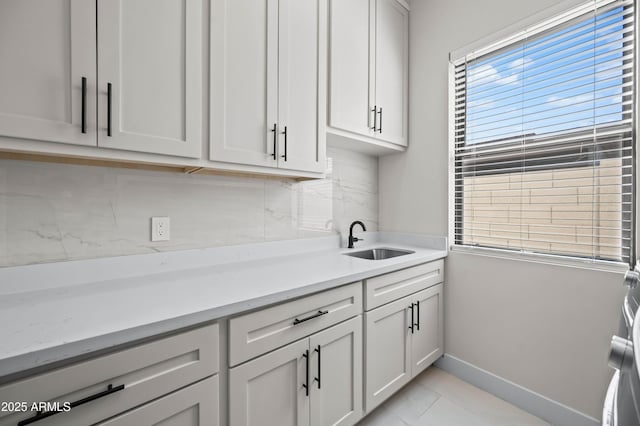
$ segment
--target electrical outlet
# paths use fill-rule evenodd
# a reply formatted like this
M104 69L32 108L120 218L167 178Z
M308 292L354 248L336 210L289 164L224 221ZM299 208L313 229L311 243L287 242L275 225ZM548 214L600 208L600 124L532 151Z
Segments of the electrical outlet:
M151 217L151 241L170 241L170 217Z

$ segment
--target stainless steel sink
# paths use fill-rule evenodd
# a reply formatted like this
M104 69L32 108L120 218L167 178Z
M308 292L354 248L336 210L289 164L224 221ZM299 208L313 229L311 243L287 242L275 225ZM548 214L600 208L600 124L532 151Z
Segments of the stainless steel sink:
M380 260L392 258L409 254L415 253L414 251L386 248L374 248L376 249L371 249L354 252L342 253L345 255L364 259L375 260Z

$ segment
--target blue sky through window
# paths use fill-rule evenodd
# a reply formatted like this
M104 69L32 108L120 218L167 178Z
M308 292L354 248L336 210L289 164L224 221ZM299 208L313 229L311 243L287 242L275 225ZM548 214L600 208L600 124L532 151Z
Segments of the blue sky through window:
M625 100L623 96L625 84L623 66L624 55L630 47L623 29L629 18L621 6L595 16L583 17L549 33L468 63L466 70L466 144L473 144L519 137L523 135L539 135L576 130L621 121Z

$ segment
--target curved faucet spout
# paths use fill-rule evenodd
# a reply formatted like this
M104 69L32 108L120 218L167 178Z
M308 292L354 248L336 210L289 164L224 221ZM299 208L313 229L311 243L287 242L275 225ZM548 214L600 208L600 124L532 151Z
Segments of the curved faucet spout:
M349 241L348 248L354 248L354 242L360 241L364 240L362 238L358 238L353 236L353 229L355 225L360 225L362 229L362 230L366 232L366 228L363 222L359 221L355 221L350 225L349 232Z

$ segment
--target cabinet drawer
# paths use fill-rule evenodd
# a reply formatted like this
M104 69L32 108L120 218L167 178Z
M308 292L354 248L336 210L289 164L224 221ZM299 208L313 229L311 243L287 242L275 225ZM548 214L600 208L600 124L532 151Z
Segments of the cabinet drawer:
M219 393L218 374L166 396L97 425L98 426L129 426L134 425L138 426L157 425L203 426L219 426Z
M361 283L359 282L271 307L229 320L229 337L230 365L233 366L276 348L362 313L362 291Z
M76 402L92 396L100 396L76 406L67 412L61 412L37 421L37 426L63 425L67 426L92 424L120 413L218 372L219 339L218 324L208 326L158 340L98 358L82 362L0 387L0 401L26 401L30 407L32 402L59 402L61 406L66 402ZM0 412L0 425L15 425L20 421L36 415L30 411L21 413ZM107 392L111 384L111 392Z
M365 289L365 310L369 310L436 284L444 281L444 260L439 260L368 279L364 281Z

